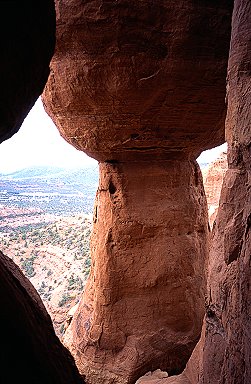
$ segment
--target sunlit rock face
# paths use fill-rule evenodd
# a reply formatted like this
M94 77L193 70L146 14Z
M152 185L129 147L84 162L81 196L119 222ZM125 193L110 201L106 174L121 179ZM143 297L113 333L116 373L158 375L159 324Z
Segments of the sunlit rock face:
M227 153L223 151L218 158L209 165L206 169L202 170L203 179L205 191L207 199L208 207L208 212L210 227L212 228L214 224L217 214L218 210L221 191L224 178L228 167L227 162Z
M0 50L1 54L0 67L0 142L11 137L15 133L17 132L26 116L38 97L42 92L49 74L49 63L54 51L55 39L55 12L53 0L45 0L40 2L1 1L0 6Z
M156 3L149 0L134 2L125 0L113 1L75 1L56 1L57 21L57 48L53 59L51 75L47 84L44 98L45 108L58 127L63 137L77 148L102 161L114 159L118 160L141 159L145 157L166 158L179 158L183 155L197 156L202 150L221 144L224 140L225 90L226 69L228 54L232 1L213 2L209 1L196 2L189 0L181 3L174 0L163 1Z
M202 320L204 313L204 267L207 251L206 247L207 235L207 210L201 177L197 183L199 168L194 162L178 161L145 162L101 164L100 182L95 207L95 219L91 245L93 261L90 277L82 300L71 326L67 329L66 342L76 359L80 372L87 375L88 382L115 382L121 383L134 382L138 376L155 366L170 371L182 370L200 334Z
M170 373L181 372L199 337L204 313L205 264L207 259L208 218L201 174L194 159L203 150L224 142L225 96L225 84L231 24L231 1L212 2L176 1L121 1L56 1L57 21L57 47L51 66L51 72L43 97L45 108L56 124L62 136L73 145L100 161L100 181L94 213L94 228L91 245L92 261L91 275L81 302L67 331L66 342L75 357L80 372L86 375L88 383L134 383L139 376L152 369L162 368Z

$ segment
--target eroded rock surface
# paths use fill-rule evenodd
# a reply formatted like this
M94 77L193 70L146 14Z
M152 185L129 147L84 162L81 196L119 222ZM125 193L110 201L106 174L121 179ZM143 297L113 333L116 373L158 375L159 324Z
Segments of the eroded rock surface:
M56 1L57 21L57 45L51 68L51 74L45 90L44 99L46 110L58 127L62 136L77 148L102 161L114 159L127 161L132 158L152 157L157 158L180 157L182 153L197 156L202 150L224 143L225 97L225 83L230 34L232 0L212 4L206 0L202 4L189 0L181 3L174 0L166 0L158 3L148 0L133 2L127 0L111 1Z
M250 106L251 102L251 4L249 0L236 0L232 25L232 35L228 75L228 111L226 123L226 130L228 145L228 167L222 189L218 213L213 231L211 248L209 258L209 265L207 303L207 308L205 322L205 341L203 337L196 348L200 351L199 355L192 355L183 374L175 377L173 383L180 384L187 375L187 370L195 368L195 375L189 378L189 384L249 384L251 380L251 327L250 323L251 313L251 276L250 272L251 244L251 225L250 214L251 210L250 183L251 158L250 154L251 140L251 130L250 126L251 116Z
M170 372L181 371L199 337L204 310L204 267L207 251L206 247L207 233L207 208L201 180L198 182L199 167L195 162L165 161L161 162L140 162L129 164L101 164L100 169L100 183L95 207L94 228L91 245L93 261L90 277L81 303L71 326L72 340L68 343L76 359L81 373L86 373L89 382L116 382L123 383L132 382L143 373L154 367L166 369Z
M249 0L236 0L233 18L232 36L229 63L228 78L228 111L226 123L226 133L228 144L228 168L222 190L219 210L213 235L209 267L208 294L206 324L206 335L203 362L203 376L200 383L207 384L222 383L235 384L247 384L251 382L251 278L250 272L251 244L251 198L250 194L251 146L251 108L251 4Z
M75 1L56 1L57 21L57 47L51 66L52 71L43 96L44 106L66 140L100 161L100 182L94 216L94 230L92 238L92 272L83 298L67 332L67 343L74 355L81 373L87 374L88 383L131 383L147 371L162 368L173 374L182 370L199 336L204 312L204 269L207 256L207 215L201 175L194 159L203 150L224 142L225 96L225 82L229 44L232 1L224 1L220 3L163 1L158 3L150 1L133 2L125 0L113 1Z

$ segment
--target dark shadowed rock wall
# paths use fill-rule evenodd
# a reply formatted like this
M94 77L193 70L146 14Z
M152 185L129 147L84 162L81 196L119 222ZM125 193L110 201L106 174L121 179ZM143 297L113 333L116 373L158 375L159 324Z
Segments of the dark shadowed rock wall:
M228 143L228 168L223 185L216 224L213 233L209 267L205 346L204 347L203 367L204 371L201 383L206 384L222 383L235 384L247 384L251 382L251 274L250 270L251 256L251 134L251 2L247 0L236 0L233 16L231 45L229 61L227 94L228 110L226 122L226 135Z
M42 92L49 74L49 63L54 51L55 39L55 15L54 2L52 0L34 1L0 1L0 52L1 56L0 63L0 142L7 139L17 132L26 116L38 97Z
M51 321L38 295L33 287L14 263L0 252L0 305L1 309L0 324L1 333L0 362L0 382L14 384L18 383L35 384L83 383L70 354L59 341L54 332ZM0 131L0 142L12 136L20 127L25 117L42 91L49 74L49 63L53 54L55 39L55 13L53 1L44 0L35 2L9 1L0 1Z

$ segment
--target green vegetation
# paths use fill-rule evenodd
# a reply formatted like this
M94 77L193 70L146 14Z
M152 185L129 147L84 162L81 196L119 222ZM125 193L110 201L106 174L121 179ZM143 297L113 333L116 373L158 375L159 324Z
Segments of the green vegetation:
M36 224L34 228L31 224L19 226L8 231L6 228L0 228L0 245L3 250L7 248L15 243L18 247L19 250L22 254L22 247L29 248L51 245L58 246L64 250L64 254L69 251L73 252L74 258L78 260L84 259L89 257L89 252L90 224L83 219L83 217L78 217L74 226L70 226L67 228L63 227L66 223L59 222L53 223L41 223L39 227ZM76 219L76 216L72 217Z
M32 277L36 274L33 264L36 256L34 255L33 254L30 258L26 258L21 265L22 268L27 277L31 278Z
M64 293L61 300L58 302L58 306L61 307L67 303L71 298L72 297L68 294L70 293Z
M27 277L32 279L32 281L44 302L51 301L55 288L57 291L57 298L56 305L60 307L68 307L74 305L79 299L79 295L83 291L86 280L89 274L91 261L89 254L90 222L85 215L81 216L79 214L71 217L55 216L55 221L48 223L37 223L24 225L25 221L22 220L22 225L15 227L0 227L0 246L3 252L11 257L19 266Z

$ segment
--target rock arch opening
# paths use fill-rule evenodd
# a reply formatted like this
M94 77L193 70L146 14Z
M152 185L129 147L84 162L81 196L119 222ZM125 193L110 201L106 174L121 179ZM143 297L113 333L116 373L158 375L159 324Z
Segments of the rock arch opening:
M201 150L222 142L224 135L224 120L227 107L226 134L229 146L229 164L219 212L212 238L205 323L207 328L201 351L201 365L191 380L184 378L186 382L250 383L250 194L250 0L210 2L188 2L162 1L160 5L151 1L132 2L121 0L115 2L67 1L56 1L58 44L51 65L52 70L44 95L47 110L55 120L60 131L74 145L95 156L100 162L101 177L95 215L95 245L101 260L97 257L85 296L72 322L70 346L80 370L90 383L133 383L144 372L163 365L171 373L181 371L200 333L194 326L202 322L202 312L195 317L181 311L190 303L192 310L202 307L205 298L189 288L197 265L203 273L203 258L207 251L206 211L201 178L194 159ZM25 277L0 252L0 301L5 310L0 318L1 330L10 324L9 333L3 335L1 352L10 350L9 343L18 353L18 361L1 358L4 364L0 374L4 382L81 383L80 378L70 356L56 338L41 300ZM13 134L45 84L54 47L54 1L40 1L41 13L30 3L25 6L19 2L1 2L1 8L14 4L12 17L1 17L7 20L9 34L0 33L3 43L3 77L0 107L2 139ZM142 327L140 305L147 294L156 301L145 314L148 320ZM30 371L18 370L18 380L13 376L28 356L35 362ZM167 277L170 277L176 301L171 302L172 295L165 295ZM175 224L166 248L161 235ZM143 170L146 175L154 175L154 184L138 176ZM172 266L172 251L179 256L178 268ZM182 273L189 277L187 286L179 286ZM117 189L111 197L109 181L113 179ZM16 337L22 342L24 333L26 341L15 349ZM227 106L225 102L226 75L228 70ZM186 247L192 235L195 249ZM165 271L161 268L168 257L170 261ZM231 21L232 25L232 43L229 51ZM182 303L180 313L176 312L177 304ZM204 278L198 284L203 292ZM132 267L124 264L133 259ZM179 209L187 214L179 216ZM156 262L149 264L151 257ZM165 316L158 316L162 310ZM12 325L16 332L11 333Z
M24 122L19 132L7 141L0 145L0 183L1 187L0 196L0 248L2 252L13 260L32 283L42 299L52 319L57 334L61 339L72 316L73 307L77 305L89 274L90 266L89 242L92 225L92 213L98 178L97 163L65 142L60 136L57 130L43 109L41 100L38 100Z

